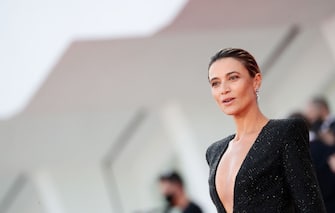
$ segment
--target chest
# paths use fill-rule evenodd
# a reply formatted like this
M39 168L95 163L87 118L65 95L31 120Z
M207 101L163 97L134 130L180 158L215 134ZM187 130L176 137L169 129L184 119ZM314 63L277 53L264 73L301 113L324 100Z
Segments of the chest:
M245 159L254 143L254 138L251 138L248 140L236 142L231 142L219 161L215 178L216 186L217 191L220 199L227 207L232 206L234 198L234 192L236 177Z
M244 160L245 160L248 153L254 142L252 141L245 141L242 145L242 142L237 143L231 142L225 151L218 163L215 180L217 184L217 188L229 188L233 189L235 178L242 165ZM220 190L218 191L222 191L224 190Z
M272 183L278 184L278 188L283 182L282 168L281 159L281 150L276 141L277 140L268 141L261 139L257 140L253 143L249 144L249 147L241 148L237 147L236 149L229 150L229 145L222 147L221 155L218 155L211 166L210 171L209 181L211 196L218 206L222 206L222 198L225 196L224 193L229 196L232 201L234 201L234 206L243 202L249 202L245 196L247 195L258 194L272 189L275 187Z

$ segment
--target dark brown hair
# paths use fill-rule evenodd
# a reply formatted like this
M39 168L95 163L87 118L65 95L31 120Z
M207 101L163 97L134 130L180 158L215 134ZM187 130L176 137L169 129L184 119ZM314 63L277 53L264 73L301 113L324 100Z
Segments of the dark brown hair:
M216 53L215 55L211 57L210 62L208 68L209 69L213 63L220 59L227 58L233 58L241 62L248 71L251 77L255 77L256 74L261 72L258 65L255 59L250 53L245 50L238 48L225 48Z
M172 183L179 184L181 186L183 186L183 180L181 176L175 171L170 171L172 172L168 172L164 174L160 175L159 180L162 181L167 181Z
M322 109L322 108L326 110L328 112L330 111L328 103L325 97L321 96L316 96L312 98L311 103L313 104L320 109Z

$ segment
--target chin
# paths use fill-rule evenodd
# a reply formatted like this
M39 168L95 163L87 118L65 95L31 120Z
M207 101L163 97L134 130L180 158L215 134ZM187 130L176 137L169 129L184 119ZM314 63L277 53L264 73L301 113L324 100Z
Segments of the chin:
M231 116L235 116L237 114L235 113L227 113L225 112L226 115Z
M234 109L229 110L227 109L222 109L222 113L223 112L227 115L232 116L237 114L239 112L236 110L232 110Z

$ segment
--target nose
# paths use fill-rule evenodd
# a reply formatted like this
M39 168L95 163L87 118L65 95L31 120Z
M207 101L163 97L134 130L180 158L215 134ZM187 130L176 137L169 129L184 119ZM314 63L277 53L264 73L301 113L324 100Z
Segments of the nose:
M223 83L221 86L221 90L220 93L222 94L226 94L230 92L230 88L228 84Z

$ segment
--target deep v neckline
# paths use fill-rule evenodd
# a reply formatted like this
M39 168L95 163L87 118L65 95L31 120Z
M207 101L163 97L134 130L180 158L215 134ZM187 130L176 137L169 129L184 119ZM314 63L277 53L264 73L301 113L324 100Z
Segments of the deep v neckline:
M245 167L246 161L246 160L251 154L252 150L254 150L256 145L258 144L260 138L263 134L267 126L269 126L269 125L272 120L269 120L262 128L260 132L258 134L252 145L251 145L238 170L234 179L235 179L233 185L234 183L233 190L233 213L234 213L235 206L236 202L236 181L240 175L242 168ZM215 190L214 190L217 197L222 208L227 212L219 196L216 185L216 177L218 168L222 158L228 147L231 141L232 141L236 134L235 134L228 136L227 141L228 141L223 148L219 158L217 162L216 163L215 167L214 182Z

